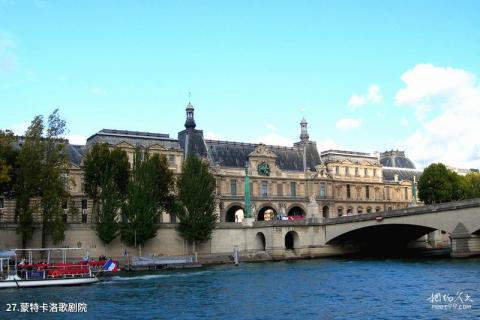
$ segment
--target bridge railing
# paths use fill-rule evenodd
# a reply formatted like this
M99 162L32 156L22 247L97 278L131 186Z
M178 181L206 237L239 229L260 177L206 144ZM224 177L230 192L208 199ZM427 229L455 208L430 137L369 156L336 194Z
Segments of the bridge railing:
M335 224L369 220L380 219L389 217L393 217L415 215L452 210L456 210L464 208L476 207L480 207L480 198L464 200L459 201L429 205L427 206L413 207L388 211L376 212L331 218L325 218L325 224Z

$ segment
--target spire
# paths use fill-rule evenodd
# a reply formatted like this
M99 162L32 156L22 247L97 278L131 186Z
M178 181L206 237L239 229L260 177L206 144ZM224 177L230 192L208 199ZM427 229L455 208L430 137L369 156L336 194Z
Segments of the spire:
M186 108L186 117L185 128L188 129L195 129L196 125L194 118L194 108L190 102L190 100Z
M300 123L301 127L300 141L305 142L309 141L309 136L307 128L307 122L304 117L303 117Z

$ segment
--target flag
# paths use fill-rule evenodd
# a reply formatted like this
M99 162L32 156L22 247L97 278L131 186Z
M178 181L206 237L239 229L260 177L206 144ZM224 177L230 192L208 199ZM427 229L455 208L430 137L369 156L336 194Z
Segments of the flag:
M112 261L112 259L110 259L104 264L103 269L107 271L114 271L117 267L115 263L115 262Z

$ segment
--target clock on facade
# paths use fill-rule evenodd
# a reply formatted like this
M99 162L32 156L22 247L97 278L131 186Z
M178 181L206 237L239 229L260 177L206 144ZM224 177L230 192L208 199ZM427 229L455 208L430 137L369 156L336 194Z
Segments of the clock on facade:
M263 162L259 164L257 170L259 175L265 176L269 176L270 174L270 170L269 165L265 162Z

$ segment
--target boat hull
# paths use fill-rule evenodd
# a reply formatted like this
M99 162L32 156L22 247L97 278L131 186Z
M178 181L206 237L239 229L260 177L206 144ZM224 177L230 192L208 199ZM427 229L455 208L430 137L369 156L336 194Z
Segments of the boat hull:
M67 278L51 279L29 280L14 280L0 281L0 289L5 288L21 288L34 287L57 286L70 286L90 284L98 282L100 280L96 277L87 277L83 278Z

